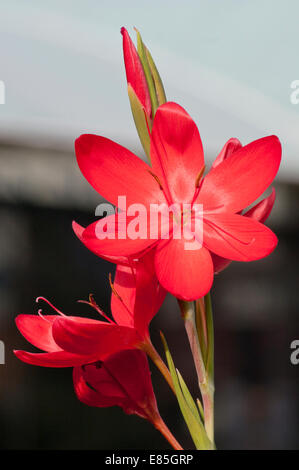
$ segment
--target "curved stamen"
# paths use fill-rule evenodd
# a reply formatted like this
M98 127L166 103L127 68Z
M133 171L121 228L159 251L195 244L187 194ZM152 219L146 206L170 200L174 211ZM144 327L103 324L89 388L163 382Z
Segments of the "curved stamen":
M62 316L66 316L66 315L54 306L50 301L45 298L40 296L36 298L36 303L38 303L40 301L44 301L46 303L55 311L60 315ZM40 310L42 311L41 308Z
M46 318L42 313L42 309L38 309L38 315L45 321L49 323L51 323L51 321Z
M79 303L83 303L88 305L96 310L100 315L106 319L109 323L114 324L113 320L108 317L100 307L96 303L92 294L90 294L89 297L89 301L82 300L78 300Z

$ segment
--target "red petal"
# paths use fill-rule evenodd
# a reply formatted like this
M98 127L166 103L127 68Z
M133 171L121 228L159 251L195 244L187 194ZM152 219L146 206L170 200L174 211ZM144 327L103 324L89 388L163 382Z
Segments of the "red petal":
M127 216L127 221L125 230L119 223L119 219L115 215L111 215L93 223L86 228L82 234L81 239L85 246L97 255L112 261L113 258L122 258L134 255L137 255L148 248L156 242L156 240L147 238L147 228L145 234L144 233L145 238L129 238L130 232L130 224L134 221L134 217ZM106 238L101 239L106 234L108 234ZM146 222L147 227L149 227L149 222Z
M78 238L84 245L96 254L98 254L95 247L95 251L85 243L84 234L84 232L85 228L81 226L77 223L74 220L72 223L72 227L75 234ZM129 263L128 257L122 256L106 256L102 254L101 255L102 258L113 263L118 264L128 265Z
M127 350L109 357L107 361L105 361L104 365L108 372L110 372L113 377L115 377L125 391L128 397L135 406L136 411L142 410L149 411L156 407L156 402L152 386L150 372L146 355L144 352L137 350Z
M125 326L121 326L84 318L77 317L76 320L63 317L56 319L53 325L53 336L57 344L63 349L75 354L94 355L98 359L102 359L120 350L133 348L138 346L140 339L134 329Z
M235 138L230 138L226 143L219 154L216 158L211 168L215 168L226 159L231 156L234 152L242 148L242 145L239 140Z
M118 196L126 196L126 201L127 207L135 203L140 203L146 205L153 203L165 202L163 194L157 182L149 172L150 167L130 151L116 143L104 137L89 134L85 134L76 139L75 147L78 164L82 173L95 190L111 203L117 206L119 205Z
M24 351L18 350L13 351L17 357L24 362L33 365L58 368L63 367L72 367L84 364L85 363L92 362L96 359L92 356L86 356L69 353L70 352L61 351L46 353L32 353Z
M238 214L213 214L206 216L204 220L204 246L218 255L231 260L242 261L250 261L262 258L268 255L273 251L277 244L277 238L271 230L262 224L250 218L239 215Z
M159 310L165 298L166 294L165 290L158 281L155 270L155 251L152 250L144 256L136 265L135 275L136 279L136 295L134 309L134 326L143 338L148 335L148 328L151 321Z
M134 413L142 417L150 419L152 415L157 415L158 413L156 401L152 387L149 368L146 356L142 351L128 350L113 355L101 364L93 364L87 365L82 368L75 368L73 376L76 394L81 401L91 406L103 407L116 405L122 407L125 412L130 414Z
M264 223L270 215L274 205L276 195L273 187L271 194L267 197L265 198L245 213L244 216L251 218L258 221L262 223Z
M40 349L49 352L60 351L61 349L55 342L52 335L52 325L54 321L57 317L57 315L49 315L42 317L35 315L25 315L21 314L23 315L18 315L16 319L15 319L17 327L21 333L31 344Z
M128 266L124 266L118 265L116 271L114 281L114 287L119 297L112 293L111 298L111 311L114 319L118 325L134 327L134 321L133 316L135 300L136 288L135 277L132 272L132 267Z
M275 200L275 192L274 188L269 196L265 198L245 213L243 215L258 221L264 223L269 216L272 210ZM229 266L232 261L222 257L215 254L216 253L211 253L212 258L214 267L214 273L218 273L222 271Z
M127 81L132 87L144 108L149 117L151 116L151 102L146 80L142 65L137 52L136 48L127 31L123 26L121 29L121 33L123 36L123 50L124 60L126 72Z
M99 390L93 388L93 382L91 379L91 383L87 382L86 374L85 370L88 368L95 368L95 373L99 374L101 370L97 370L94 365L85 366L84 370L80 367L75 367L73 371L73 379L75 392L79 400L85 404L89 406L102 407L108 407L117 405L121 401L121 397L117 399L115 396L106 396L102 394Z
M195 123L183 108L176 103L168 102L158 108L154 120L152 132L151 147L151 157L153 172L158 177L169 200L173 202L191 202L195 191L195 185L197 177L204 164L203 148L198 130Z
M243 147L234 153L215 168L211 170L204 179L199 195L196 202L203 204L204 210L215 210L223 208L227 211L237 212L243 209L249 205L254 201L266 190L273 180L278 170L281 158L281 144L276 136L270 136L255 141Z
M226 268L230 265L232 261L217 255L215 253L211 252L211 256L213 263L214 269L214 273L217 274L224 270Z
M122 300L119 299L116 295L112 294L111 301L111 308L115 321L119 324L135 327L142 338L148 335L148 326L153 317L158 311L165 297L166 292L158 282L155 272L154 261L154 254L152 250L139 260L133 263L131 267L125 266L118 266L116 272L114 283L115 288Z
M186 250L184 239L178 240L173 239L169 241L159 243L156 250L155 263L157 275L160 282L164 288L176 297L186 300L195 300L205 295L210 290L213 280L213 265L209 251L203 247L199 249L191 250Z

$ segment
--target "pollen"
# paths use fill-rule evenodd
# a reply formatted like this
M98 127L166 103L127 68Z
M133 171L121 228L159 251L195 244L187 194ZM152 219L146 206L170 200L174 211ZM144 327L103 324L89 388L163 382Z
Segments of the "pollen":
M200 183L204 172L205 170L205 166L204 164L197 176L195 182L195 188L199 188L200 187Z
M147 170L151 176L155 179L158 184L160 188L160 190L164 191L163 190L163 187L157 175L154 174L151 170Z
M111 273L109 273L109 283L112 291L115 296L121 301L122 301L122 298L121 297L116 290L112 282L111 275Z

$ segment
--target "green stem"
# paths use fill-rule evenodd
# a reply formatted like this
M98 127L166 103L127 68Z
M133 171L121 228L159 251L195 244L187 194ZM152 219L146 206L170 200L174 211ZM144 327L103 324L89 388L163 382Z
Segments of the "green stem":
M158 352L153 345L149 339L147 342L143 343L142 349L148 355L159 370L164 377L174 394L176 395L176 394L171 376L169 371L167 367Z
M183 450L182 446L180 444L173 435L163 420L160 415L156 418L156 419L152 421L153 424L156 428L166 439L175 450Z
M209 382L214 383L214 333L213 316L211 296L209 292L205 297L205 303L204 301L205 306L206 316L207 331L208 343L207 366L207 371L209 378Z
M197 328L196 324L195 315L194 303L179 300L179 303L186 330L197 374L200 391L202 396L204 415L204 423L207 434L212 443L214 443L214 384L211 375L209 374L204 362L201 348L197 332ZM213 358L213 353L209 352L211 347L213 348L213 344L209 340L209 327L207 323L208 348L207 357L207 366L211 362L211 358Z

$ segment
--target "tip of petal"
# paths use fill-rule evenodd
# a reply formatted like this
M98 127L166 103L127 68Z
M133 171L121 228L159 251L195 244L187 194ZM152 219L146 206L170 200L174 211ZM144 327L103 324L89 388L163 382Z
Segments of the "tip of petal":
M277 147L277 151L280 152L281 152L282 147L281 143L279 139L276 135L269 135L271 136L267 136L263 139L268 140L269 144L270 143L275 147Z
M17 358L25 362L25 360L24 360L27 356L27 352L22 350L13 350L13 352Z
M94 137L90 134L82 134L82 135L78 137L75 141L75 151L78 158L78 154L87 153L89 152L92 142L92 137Z
M127 33L127 31L125 27L121 27L120 31L123 36L125 33Z
M75 234L78 238L81 242L82 241L83 235L83 231L84 233L85 228L79 225L77 222L73 221L72 224L72 228Z
M19 314L15 319L15 323L19 331L22 332L21 329L22 331L22 325L24 321L25 320L26 320L27 315L23 314Z
M156 113L157 115L157 113L162 114L160 113L168 112L172 111L178 113L182 113L185 117L187 114L188 118L189 116L185 109L180 105L175 102L169 101L165 103L161 105L160 105Z

